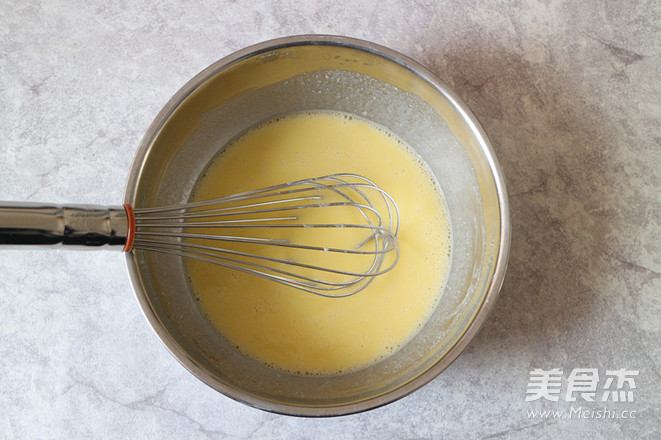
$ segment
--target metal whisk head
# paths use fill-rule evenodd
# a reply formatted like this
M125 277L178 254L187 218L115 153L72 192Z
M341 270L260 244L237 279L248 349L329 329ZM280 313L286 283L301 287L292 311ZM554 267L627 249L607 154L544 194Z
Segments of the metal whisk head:
M398 260L397 234L399 226L399 211L392 197L369 180L361 176L352 174L336 174L327 176L300 180L205 201L165 207L135 209L135 240L132 248L171 254L203 261L257 276L322 296L341 297L352 295L362 290L373 281L374 277L392 269Z

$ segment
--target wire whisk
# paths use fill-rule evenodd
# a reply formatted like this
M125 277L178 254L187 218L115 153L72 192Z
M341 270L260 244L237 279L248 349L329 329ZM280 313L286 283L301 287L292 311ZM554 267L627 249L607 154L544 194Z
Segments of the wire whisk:
M203 201L174 206L135 209L133 249L171 254L203 261L270 280L321 296L340 297L352 295L364 289L378 276L394 268L399 256L397 237L399 226L399 211L393 198L366 177L345 173L305 179Z
M149 208L134 208L130 205L112 207L92 205L50 205L14 202L0 203L0 245L74 245L69 247L109 246L127 251L145 251L163 253L202 261L259 277L322 296L341 297L352 295L364 289L377 277L392 269L399 258L397 239L399 224L399 211L392 197L367 178L354 174L343 173L295 181L203 201L197 201L181 205Z

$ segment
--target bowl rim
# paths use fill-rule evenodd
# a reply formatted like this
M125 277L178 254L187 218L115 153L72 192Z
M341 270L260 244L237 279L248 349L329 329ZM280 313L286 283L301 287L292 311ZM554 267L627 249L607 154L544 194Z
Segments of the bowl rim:
M192 374L207 385L226 396L250 406L274 413L307 417L324 417L346 415L374 409L401 399L428 383L442 372L461 354L482 328L495 302L503 283L510 251L511 233L508 198L504 176L490 141L478 120L461 98L442 80L429 70L409 57L379 44L360 39L338 35L304 34L267 40L239 50L218 60L193 77L174 94L157 115L146 132L136 153L127 182L124 203L134 205L139 182L154 140L181 103L217 73L243 60L263 53L295 46L325 45L345 47L374 54L409 70L447 99L468 125L479 145L490 168L497 197L500 221L498 249L493 266L493 274L480 305L465 331L443 357L419 375L388 392L351 403L325 406L307 406L275 402L234 388L216 379L192 358L179 346L165 327L142 287L140 271L133 253L126 253L126 264L134 293L147 320L157 336L175 358Z

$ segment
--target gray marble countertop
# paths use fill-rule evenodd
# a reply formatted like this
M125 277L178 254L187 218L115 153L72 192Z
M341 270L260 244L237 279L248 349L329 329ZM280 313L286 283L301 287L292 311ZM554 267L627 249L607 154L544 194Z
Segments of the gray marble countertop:
M391 47L421 62L450 84L471 107L488 132L505 173L510 195L513 237L509 270L496 307L479 336L449 369L422 389L391 405L362 414L330 419L301 419L267 413L241 405L209 389L181 367L154 335L133 297L122 255L110 252L2 250L0 256L0 438L38 439L143 438L345 439L661 438L661 8L659 1L520 1L516 2L350 1L71 1L2 2L0 12L0 200L120 204L131 161L142 136L164 103L189 79L212 62L247 45L275 37L304 33L332 33L362 38ZM546 377L562 386L559 393L540 396L536 383Z

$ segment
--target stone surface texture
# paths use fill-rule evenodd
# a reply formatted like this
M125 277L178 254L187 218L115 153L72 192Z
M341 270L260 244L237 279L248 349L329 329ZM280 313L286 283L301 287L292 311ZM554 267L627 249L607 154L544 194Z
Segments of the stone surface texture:
M120 204L133 155L150 122L176 90L206 66L238 49L270 38L303 33L329 33L356 37L383 44L412 57L440 76L469 104L491 138L508 182L513 232L510 265L498 302L479 336L441 376L407 398L367 413L331 419L301 419L267 413L236 403L205 386L179 365L154 335L133 297L122 255L110 252L69 252L58 250L1 250L0 261L0 439L182 438L219 439L612 439L659 439L661 430L661 2L588 0L454 1L217 1L25 0L0 3L0 200ZM637 371L631 402L602 401L607 370ZM541 398L527 402L532 370L562 370L558 401ZM595 403L568 391L573 376L584 368L599 372ZM542 415L535 410L563 411L562 416Z

